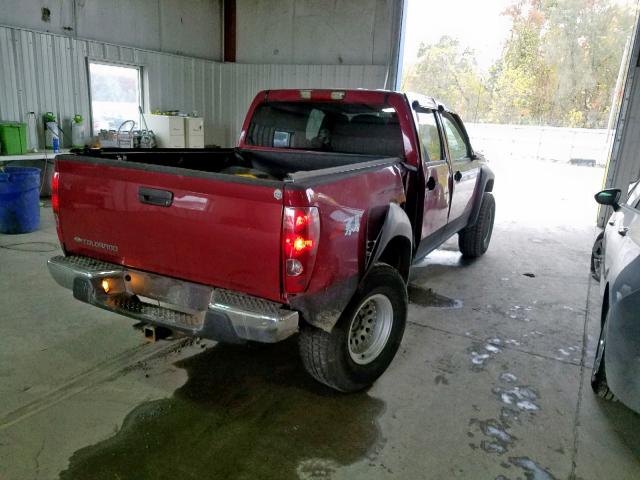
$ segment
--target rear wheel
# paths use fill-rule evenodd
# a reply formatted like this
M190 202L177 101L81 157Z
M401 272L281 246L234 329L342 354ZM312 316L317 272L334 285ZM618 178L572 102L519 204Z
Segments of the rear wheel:
M600 397L607 400L611 400L615 397L608 386L606 377L605 364L605 352L608 322L610 316L608 311L607 313L600 334L597 346L591 378L591 385L594 392Z
M397 270L385 264L377 264L367 275L362 285L330 333L307 324L302 328L299 340L301 358L308 373L321 383L340 391L351 392L363 389L372 384L387 368L396 354L404 332L407 312L407 300L406 285Z
M495 200L493 196L490 192L485 192L483 195L479 213L476 223L468 227L459 232L459 248L464 257L469 258L476 258L481 256L487 251L491 238L495 216Z
M603 240L604 232L601 232L597 237L592 248L591 265L591 272L592 276L595 280L600 281L601 275L601 266L603 255Z

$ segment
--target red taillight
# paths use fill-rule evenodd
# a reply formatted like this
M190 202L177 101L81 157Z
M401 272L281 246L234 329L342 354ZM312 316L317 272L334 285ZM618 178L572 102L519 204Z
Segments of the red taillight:
M53 212L57 217L59 210L59 172L55 171L52 178L51 193L51 203Z
M56 224L56 229L59 240L64 250L64 246L62 232L59 219L60 200L59 197L59 172L55 170L52 177L51 192L51 203L53 212Z
M306 290L314 266L320 232L320 224L318 210L314 207L301 208L285 207L284 211L283 228L284 286L286 293L299 293Z

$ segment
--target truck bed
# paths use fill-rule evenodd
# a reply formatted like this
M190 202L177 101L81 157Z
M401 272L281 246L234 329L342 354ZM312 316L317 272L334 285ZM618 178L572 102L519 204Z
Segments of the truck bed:
M337 202L352 195L350 189L341 186L340 177L356 175L358 171L374 173L400 160L372 156L315 152L269 152L226 149L189 151L175 150L132 151L114 149L84 154L61 155L57 157L56 170L59 177L59 233L66 254L83 256L180 279L241 292L275 301L286 302L281 283L282 261L282 222L284 205L318 205L325 216L337 208L342 212L352 212ZM323 182L326 195L316 198L307 198L308 185L316 185ZM365 173L361 179L364 193L374 185ZM359 203L367 204L368 192ZM390 171L384 178L397 176ZM324 208L319 202L330 202ZM356 265L349 268L357 272L357 258Z
M284 151L229 148L201 149L175 149L131 150L110 148L108 149L94 150L88 149L77 153L76 158L100 159L121 161L138 168L143 165L190 170L198 172L216 173L253 178L284 181L291 178L292 174L344 167L380 160L385 157L378 155L339 153L324 151ZM150 167L149 170L161 170Z

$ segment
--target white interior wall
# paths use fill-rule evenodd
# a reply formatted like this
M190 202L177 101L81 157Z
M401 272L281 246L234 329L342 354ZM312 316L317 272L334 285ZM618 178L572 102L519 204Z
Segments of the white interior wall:
M0 24L58 34L77 39L92 40L169 53L174 53L214 60L221 59L222 45L221 0L2 0L0 12ZM49 21L42 21L42 7L48 8L51 13Z
M237 0L236 14L237 62L242 63L387 65L391 63L394 49L393 43L399 36L399 13L402 8L402 0ZM0 12L0 25L57 34L76 39L90 40L220 61L222 57L222 0L3 0ZM42 7L48 8L52 14L47 22L42 19Z
M234 146L247 108L258 90L272 88L383 88L387 67L375 65L324 65L246 64L224 63L128 47L17 28L0 27L0 105L0 119L26 121L26 112L33 111L40 117L45 111L53 111L64 123L78 112L88 119L90 114L86 58L142 65L145 78L146 111L177 109L187 112L196 110L205 117L205 143Z
M395 32L395 26L398 22L398 10L402 8L402 0L237 0L236 61L244 63L280 63L303 64L311 63L336 64L388 65L392 57L393 42L399 34Z

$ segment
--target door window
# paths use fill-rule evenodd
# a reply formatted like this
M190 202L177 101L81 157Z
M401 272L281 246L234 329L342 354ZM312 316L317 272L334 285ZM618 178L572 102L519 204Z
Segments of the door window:
M626 203L628 207L639 209L640 207L640 182L637 182L629 193L628 199Z
M418 113L418 127L423 156L427 161L435 161L442 160L443 158L441 141L434 113Z
M450 115L446 113L442 115L444 129L451 157L451 160L460 160L469 157L470 150L465 140L465 137L454 119Z

